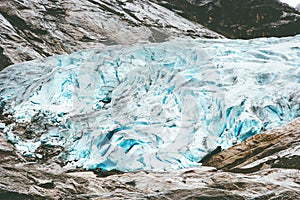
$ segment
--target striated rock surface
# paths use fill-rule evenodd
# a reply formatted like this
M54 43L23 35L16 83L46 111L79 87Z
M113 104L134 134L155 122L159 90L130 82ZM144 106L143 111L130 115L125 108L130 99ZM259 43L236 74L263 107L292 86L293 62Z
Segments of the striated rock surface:
M194 21L204 25L213 30L229 38L242 38L247 39L251 38L276 36L278 37L295 35L300 33L300 13L294 8L290 7L286 4L283 4L277 0L219 0L168 0L164 1L157 1L161 5L170 9L184 17L192 21Z
M1 132L0 137L0 199L92 199L96 200L105 199L214 199L228 199L232 200L239 199L270 199L274 200L285 199L298 199L300 194L300 181L299 158L300 154L299 135L300 119L296 119L288 125L265 134L257 135L238 145L211 157L205 164L213 167L190 168L169 172L160 172L141 171L128 173L75 170L68 170L62 167L59 162L55 160L55 156L50 156L45 160L29 160L17 154L12 145L7 143Z
M209 30L196 22L192 22L161 6L150 1L92 0L32 0L21 1L13 0L0 0L0 69L11 64L20 62L49 56L55 54L61 54L70 53L81 49L98 48L105 45L126 44L132 44L138 42L161 42L166 40L172 36L181 37L220 38L222 36Z
M247 140L213 156L209 159L205 161L201 161L204 165L211 166L227 171L249 173L258 171L262 169L271 168L277 168L296 169L300 170L300 127L299 129L300 120L298 119L286 126L253 136L250 140Z
M61 0L0 0L0 70L9 65L25 61L57 54L71 53L79 50L100 47L105 45L124 44L132 44L138 42L160 42L165 41L172 37L203 38L221 38L225 36L231 38L252 38L266 36L288 36L300 34L300 12L276 0L267 0L263 1L257 0L248 1L244 0L175 0L158 1L154 0L150 1L143 0L139 1L115 0L111 1L107 0L69 0L65 1Z

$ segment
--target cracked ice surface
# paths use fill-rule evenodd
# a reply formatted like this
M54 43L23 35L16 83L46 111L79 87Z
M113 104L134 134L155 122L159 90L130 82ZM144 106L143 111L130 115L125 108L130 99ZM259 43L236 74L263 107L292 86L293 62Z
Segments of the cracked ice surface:
M6 113L10 113L18 123L39 121L40 126L34 130L36 137L25 139L13 131L14 123L3 128L8 138L23 154L39 157L34 151L42 144L64 146L66 151L59 156L68 161L68 165L89 168L99 167L105 170L117 169L124 171L131 171L143 169L158 170L169 170L198 165L200 159L218 146L226 148L264 130L274 128L299 116L300 56L300 36L288 38L274 38L246 40L190 40L176 39L162 44L141 44L130 46L118 46L80 52L69 55L54 56L41 60L27 62L11 66L0 72L0 96L1 104Z

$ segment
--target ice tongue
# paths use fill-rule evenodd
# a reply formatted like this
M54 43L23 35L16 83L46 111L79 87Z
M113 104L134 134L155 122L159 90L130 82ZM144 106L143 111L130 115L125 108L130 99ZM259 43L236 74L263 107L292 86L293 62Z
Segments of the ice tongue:
M278 126L299 116L300 60L300 49L296 44L300 44L300 36L286 38L268 38L248 40L191 40L177 39L159 44L138 44L130 46L117 46L94 50L87 50L67 55L55 56L11 66L0 72L0 101L5 113L10 113L15 119L16 123L3 127L9 140L14 143L18 150L26 155L39 157L35 151L40 145L61 146L65 149L64 154L60 154L60 158L68 162L68 166L77 166L91 169L98 168L109 170L133 171L143 169L161 171L181 168L197 165L200 160L219 146L226 148L264 130ZM28 137L16 131L16 127L28 122L33 137Z

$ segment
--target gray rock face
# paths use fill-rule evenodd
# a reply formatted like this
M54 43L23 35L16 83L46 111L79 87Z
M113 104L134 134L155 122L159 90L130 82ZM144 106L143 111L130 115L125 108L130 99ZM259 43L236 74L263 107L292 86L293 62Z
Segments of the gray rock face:
M300 170L300 134L299 129L300 119L298 118L292 122L287 126L285 126L253 136L250 140L247 140L213 156L209 159L205 161L202 161L202 164L215 167L218 169L227 171L243 173L249 173L256 172L262 169L275 168L295 169Z
M234 147L213 156L204 164L212 167L192 168L163 173L144 171L126 173L116 172L107 172L76 170L69 170L61 166L55 158L55 154L48 155L46 160L29 160L16 153L12 145L7 143L5 138L0 131L0 199L92 199L96 200L105 199L209 199L221 200L226 199L234 200L245 199L298 199L300 194L300 160L299 153L300 146L299 135L300 119L296 119L288 125L265 134L257 135ZM50 151L45 147L42 152Z
M300 13L286 5L274 0L269 0L263 2L257 0L253 1L223 0L214 1L210 0L191 0L179 1L175 0L159 1L153 0L149 1L143 0L137 1L115 0L111 1L107 0L64 0L28 0L24 1L12 0L1 0L0 5L0 70L9 65L33 59L46 57L55 54L62 54L90 48L98 48L104 45L131 44L138 42L162 42L171 37L208 38L222 38L221 34L231 38L249 38L269 36L287 36L299 34Z
M11 64L49 56L55 54L61 54L70 53L81 49L100 48L104 45L127 44L132 44L138 42L161 42L167 40L170 36L183 37L221 38L222 36L205 28L201 25L195 22L191 22L169 10L152 2L146 1L124 1L116 0L112 1L106 0L85 0L81 1L77 0L73 1L69 0L30 0L26 1L8 0L0 0L0 69Z
M283 4L277 0L250 0L184 0L186 1L178 0L167 0L163 1L156 1L161 5L168 8L190 20L204 25L210 29L222 34L229 38L241 38L246 39L260 37L273 37L271 36L279 37L296 35L300 33L300 13L296 10L286 4Z

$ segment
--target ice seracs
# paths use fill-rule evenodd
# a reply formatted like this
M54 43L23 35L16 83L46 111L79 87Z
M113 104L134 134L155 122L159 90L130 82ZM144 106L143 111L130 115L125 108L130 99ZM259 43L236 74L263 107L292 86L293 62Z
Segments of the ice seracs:
M11 114L17 123L5 126L8 139L23 153L29 156L39 156L34 151L42 144L63 146L65 150L59 157L68 162L68 166L75 166L87 168L101 168L105 170L117 169L124 171L131 171L144 169L153 170L170 170L196 165L205 155L219 146L226 148L266 129L270 129L298 117L300 113L299 102L300 49L297 45L300 41L300 36L291 38L271 38L248 40L191 40L177 39L159 44L140 44L128 46L116 46L86 51L13 65L0 72L0 98L5 112ZM28 139L14 130L21 123L38 124L32 127L32 132L35 136Z

